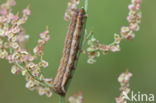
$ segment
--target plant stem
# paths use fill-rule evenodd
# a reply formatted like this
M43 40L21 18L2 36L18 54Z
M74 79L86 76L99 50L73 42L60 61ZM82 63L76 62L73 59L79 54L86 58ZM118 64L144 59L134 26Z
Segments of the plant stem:
M60 99L59 103L64 103L64 96L62 96L60 95L59 101Z
M51 87L49 88L53 87L46 82L41 81L39 78L33 76L30 71L26 70L27 72L29 75L30 76L40 83L42 86L47 87ZM14 63L23 71L25 70L23 67L24 66L21 66L18 62Z
M84 8L87 14L88 10L88 0L85 0L85 4Z

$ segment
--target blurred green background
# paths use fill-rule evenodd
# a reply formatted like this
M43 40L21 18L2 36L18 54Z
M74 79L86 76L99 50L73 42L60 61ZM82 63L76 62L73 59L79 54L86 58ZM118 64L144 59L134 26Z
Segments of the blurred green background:
M108 55L100 57L95 64L91 65L87 64L87 56L81 55L77 69L67 94L67 97L79 91L83 91L84 103L115 103L115 97L119 96L119 89L120 85L117 81L117 78L121 72L123 72L128 68L131 73L132 71L133 75L131 82L131 89L135 91L135 92L139 91L142 93L152 93L156 95L156 84L155 80L156 76L156 17L155 9L156 11L156 0L143 0L142 7L143 17L141 25L141 30L136 33L136 38L132 41L124 41L121 45L121 52L115 53L109 53ZM45 30L45 26L48 25L51 33L51 40L49 41L44 49L45 55L44 57L49 61L49 68L44 71L48 77L54 77L56 73L62 53L65 35L67 30L68 22L65 22L63 19L68 0L17 0L17 6L13 8L14 12L21 11L29 4L31 5L32 14L27 22L24 26L26 30L27 34L31 35L29 42L27 43L27 47L32 48L36 45L39 33ZM113 41L113 33L119 33L122 25L127 25L126 17L128 14L128 9L127 7L131 0L89 0L89 16L87 26L88 31L94 31L97 39L99 39L101 43L107 44ZM24 77L20 76L12 75L10 71L11 65L6 62L8 61L0 60L0 103L58 103L58 96L54 94L52 98L49 98L45 96L39 96L36 92L32 92L25 88L25 81ZM0 3L1 3L5 0L1 0Z

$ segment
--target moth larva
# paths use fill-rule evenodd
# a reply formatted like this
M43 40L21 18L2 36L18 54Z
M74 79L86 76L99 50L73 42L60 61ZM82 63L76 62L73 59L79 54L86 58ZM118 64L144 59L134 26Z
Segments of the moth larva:
M80 43L81 34L83 25L83 20L85 16L85 14L84 9L80 9L73 11L73 12L68 29L68 31L66 35L65 43L64 44L64 48L62 56L58 70L58 71L54 80L53 85L53 90L57 93L61 95L65 95L66 92L65 87L67 83L72 76L71 73L74 68L74 64L77 58L78 58L77 55Z

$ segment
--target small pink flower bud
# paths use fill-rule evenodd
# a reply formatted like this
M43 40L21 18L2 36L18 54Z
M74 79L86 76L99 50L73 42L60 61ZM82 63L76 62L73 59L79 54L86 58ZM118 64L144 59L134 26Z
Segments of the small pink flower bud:
M10 0L10 6L15 6L16 5L16 1L14 0Z
M134 4L131 4L128 6L129 10L135 10L136 8Z
M0 13L4 16L5 16L9 13L8 12L5 8L4 10L1 10Z
M26 15L30 15L31 14L31 10L28 8L27 8L23 10L23 14Z
M140 4L142 0L136 0L136 3L139 4Z
M140 4L136 5L136 10L139 10L140 9L140 5L138 5Z

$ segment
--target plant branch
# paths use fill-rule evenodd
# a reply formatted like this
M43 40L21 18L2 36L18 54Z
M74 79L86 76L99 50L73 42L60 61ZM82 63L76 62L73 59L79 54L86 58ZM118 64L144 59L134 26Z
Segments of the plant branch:
M60 98L59 101L60 99L59 103L64 103L64 96L61 96L60 94Z
M45 82L34 76L33 76L29 70L26 70L29 75L29 76L39 82L42 86L47 87L51 87L49 88L53 87L50 85L46 82ZM21 66L18 62L14 63L23 71L25 71L25 68L24 70L23 66Z
M84 8L86 13L88 12L88 0L85 0L85 4Z

